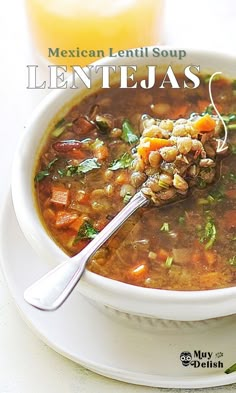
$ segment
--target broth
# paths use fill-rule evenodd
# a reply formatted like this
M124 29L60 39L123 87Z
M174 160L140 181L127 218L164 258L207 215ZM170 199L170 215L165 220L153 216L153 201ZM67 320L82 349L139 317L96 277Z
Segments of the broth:
M123 90L118 88L104 89L88 96L70 110L66 116L52 130L40 152L35 173L35 193L40 216L47 230L56 243L69 255L73 256L85 247L88 243L122 208L147 178L147 171L134 165L137 149L144 122L159 119L173 119L188 118L193 113L212 112L209 102L207 76L202 75L200 86L196 89L153 89L146 91L140 88ZM205 167L205 176L198 176L199 186L186 200L158 208L151 205L135 213L124 225L91 259L88 265L89 270L109 278L135 285L154 288L177 290L201 290L227 287L236 285L236 145L236 82L221 78L213 83L213 96L219 110L225 117L229 131L230 153L221 162L221 177L211 185L209 180L210 168ZM210 144L206 144L207 158L215 158L215 153Z

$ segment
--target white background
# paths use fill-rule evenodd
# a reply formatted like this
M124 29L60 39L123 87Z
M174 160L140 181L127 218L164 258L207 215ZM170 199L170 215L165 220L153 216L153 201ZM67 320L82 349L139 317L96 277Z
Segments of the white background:
M22 320L5 285L4 279L0 273L0 393L66 393L89 392L104 393L112 391L132 393L157 392L163 389L154 389L129 385L104 378L90 372L57 354L36 338ZM40 100L46 95L48 91L27 91L26 86L26 64L32 64L33 55L30 50L29 39L25 17L23 0L1 0L0 23L0 73L1 77L0 88L0 185L0 205L3 206L3 202L9 191L11 164L17 142L27 118ZM232 0L217 1L213 0L166 0L166 11L164 21L164 27L163 42L172 45L215 49L226 52L236 52L236 2ZM221 388L209 389L209 392L221 392L236 391L236 385ZM9 242L11 238L9 233Z

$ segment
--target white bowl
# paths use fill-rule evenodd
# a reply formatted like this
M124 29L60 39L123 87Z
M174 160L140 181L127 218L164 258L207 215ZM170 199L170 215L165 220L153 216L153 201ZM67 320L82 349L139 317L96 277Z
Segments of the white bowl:
M89 271L86 271L77 287L80 293L104 309L109 308L127 313L131 316L141 316L174 320L190 321L208 319L232 314L236 312L236 287L215 290L193 291L182 291L162 290L138 287L105 278ZM79 81L79 90L71 89L56 90L47 96L35 111L27 126L17 149L13 165L12 182L12 193L15 210L21 229L31 245L40 255L50 263L49 267L68 258L64 253L53 241L46 232L38 216L33 196L32 185L33 168L42 137L50 122L65 104L79 94L80 96L89 94L91 92ZM102 65L132 65L136 64L141 67L147 65L157 65L161 69L170 63L174 68L181 69L191 64L200 65L202 71L209 73L217 71L221 71L227 75L236 78L236 72L235 68L236 58L228 55L195 50L186 50L187 56L180 61L169 56L164 58L155 58L150 55L153 48L149 48L149 57L139 58L105 58L93 64ZM94 84L99 81L100 75L94 73ZM162 47L169 50L170 48Z

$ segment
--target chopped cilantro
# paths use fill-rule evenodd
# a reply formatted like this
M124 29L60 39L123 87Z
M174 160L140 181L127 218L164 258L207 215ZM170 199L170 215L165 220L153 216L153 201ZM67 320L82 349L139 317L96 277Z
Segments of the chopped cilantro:
M232 145L231 148L231 150L232 154L236 154L236 145Z
M130 167L131 164L133 160L132 156L127 152L125 153L117 159L113 161L110 165L109 169L114 171L120 169L124 169Z
M93 170L93 169L97 169L101 167L101 164L98 163L97 158L90 158L92 159L87 159L83 161L78 165L77 166L69 165L64 169L58 169L58 172L61 177L66 176L68 177L81 174L84 174Z
M185 223L185 217L184 216L180 216L178 220L179 224L181 224L181 225Z
M129 143L132 144L137 142L138 140L138 138L136 134L134 133L133 128L130 122L127 119L123 121L122 126L122 133L121 137L124 141Z
M204 82L207 84L208 84L212 75L210 74L206 75L206 77L204 78ZM215 75L214 77L214 81L217 81L221 79L221 76L219 75Z
M203 179L199 178L197 180L197 187L201 189L202 189L206 188L207 184Z
M235 255L229 259L228 262L231 266L235 266L236 268L236 255Z
M213 107L211 103L210 105L206 107L204 111L201 115L203 116L207 114L212 115L213 113Z
M77 172L80 173L86 173L94 169L100 168L101 164L99 164L96 158L91 158L93 159L87 159L81 162L78 166Z
M34 180L37 182L41 181L42 180L46 177L50 175L50 170L51 168L58 159L59 158L55 158L50 162L49 163L44 170L38 172L35 176Z
M74 240L74 244L76 244L79 240L86 239L91 239L95 238L95 237L98 233L98 231L87 221L85 221L81 226Z
M218 186L214 188L213 189L210 193L208 197L208 200L213 203L221 202L224 198L225 194L225 189L223 185L221 183L220 185L216 185Z
M213 245L216 239L216 234L217 232L216 227L212 219L213 218L208 217L205 226L204 231L201 237L200 238L200 242L202 243L206 242L205 244L205 248L206 250L210 249Z
M226 115L225 114L223 115L222 116L223 119L226 124L229 125L231 123L235 122L236 120L236 113L230 113Z

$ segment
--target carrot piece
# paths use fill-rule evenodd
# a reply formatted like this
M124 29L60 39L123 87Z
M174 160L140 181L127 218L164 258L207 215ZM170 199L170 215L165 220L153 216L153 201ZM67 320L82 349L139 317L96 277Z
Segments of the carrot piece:
M74 149L70 151L66 154L66 158L67 157L75 159L83 159L87 157L87 154L83 151L80 149Z
M202 117L194 122L194 127L197 131L202 132L209 132L214 130L216 126L216 121L208 114L207 114Z
M148 267L146 261L141 261L140 263L136 265L132 268L131 268L127 274L128 274L128 278L132 280L140 280L144 279L147 275L148 271Z
M231 228L235 228L236 226L236 210L228 210L224 215L224 225L226 228L226 229L230 230Z
M105 160L108 156L109 154L107 146L103 145L98 147L94 150L94 155L97 159L101 160Z
M192 254L192 258L191 259L193 264L199 264L201 261L201 255L199 251L196 251L196 252Z
M64 206L68 205L69 201L70 191L64 187L62 186L52 186L52 193L50 201L55 204Z
M57 212L56 217L55 226L58 228L67 228L71 223L77 219L77 213L70 212L63 210Z
M166 250L162 248L158 250L157 254L157 258L162 261L166 261L166 260L170 255L170 253Z
M76 232L78 232L81 226L84 222L84 217L78 217L70 224L70 228Z
M230 198L235 199L236 199L236 189L232 189L232 190L225 191L225 195Z
M209 266L213 265L216 261L216 254L213 252L209 250L205 250L204 253L205 259Z
M173 141L166 139L158 138L144 137L140 142L140 143L137 147L137 151L140 157L141 156L147 162L150 152L158 150L163 147L173 146Z
M91 131L95 128L95 125L89 121L89 120L82 116L80 116L74 123L73 127L73 131L77 134L80 135L84 135Z
M90 195L83 190L78 190L76 194L76 200L80 203L84 204L88 204L88 203L90 199Z

